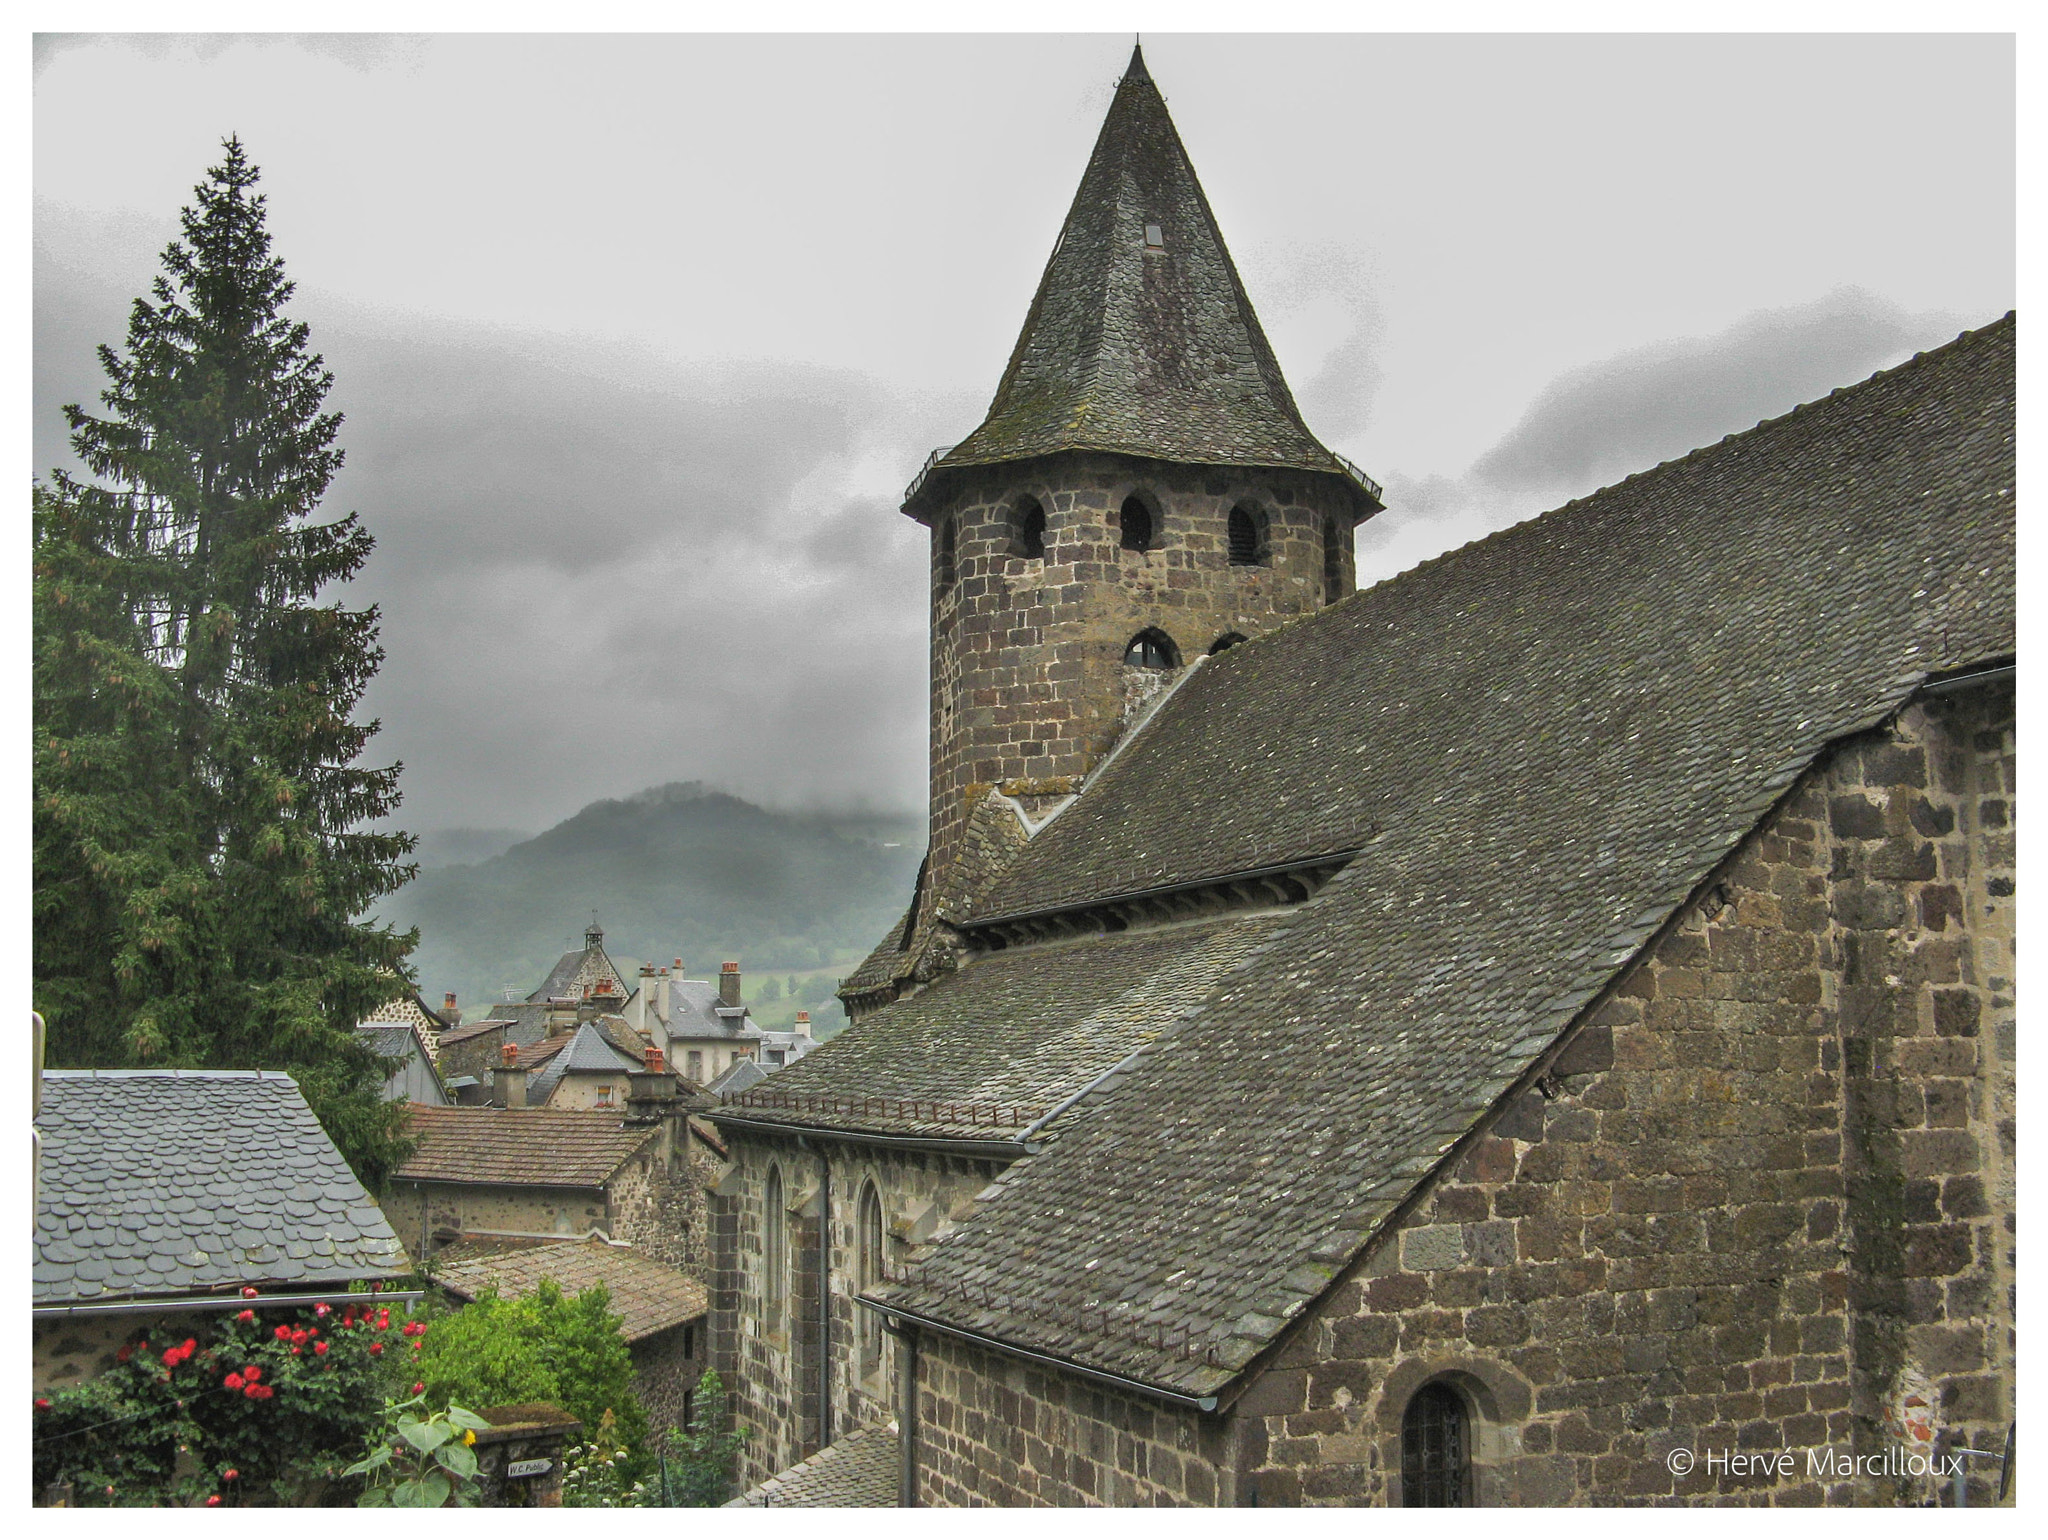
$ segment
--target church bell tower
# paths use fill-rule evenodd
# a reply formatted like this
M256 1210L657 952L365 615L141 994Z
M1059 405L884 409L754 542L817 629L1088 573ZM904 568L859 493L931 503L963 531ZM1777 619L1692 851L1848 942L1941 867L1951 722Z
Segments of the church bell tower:
M1158 89L1134 49L985 421L960 443L935 453L906 494L903 511L931 531L930 845L912 929L962 900L956 873L969 814L994 789L1016 798L1027 811L1077 790L1123 731L1128 713L1194 661L1346 596L1353 589L1352 529L1382 507L1377 485L1311 435L1299 414Z

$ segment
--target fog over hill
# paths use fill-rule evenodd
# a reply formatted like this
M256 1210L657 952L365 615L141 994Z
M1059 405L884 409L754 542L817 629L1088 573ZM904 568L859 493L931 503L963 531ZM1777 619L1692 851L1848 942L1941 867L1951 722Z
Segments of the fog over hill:
M502 830L447 830L422 836L422 875L379 906L380 917L422 932L414 960L423 993L431 1004L453 989L471 1020L486 1001L532 990L563 951L581 946L584 927L596 916L611 956L621 963L682 957L690 977L709 977L724 959L739 959L748 975L832 968L843 975L878 940L907 901L924 844L923 819L901 814L775 812L691 781L654 788L625 799L597 801L557 826L529 839ZM485 860L459 858L496 848Z

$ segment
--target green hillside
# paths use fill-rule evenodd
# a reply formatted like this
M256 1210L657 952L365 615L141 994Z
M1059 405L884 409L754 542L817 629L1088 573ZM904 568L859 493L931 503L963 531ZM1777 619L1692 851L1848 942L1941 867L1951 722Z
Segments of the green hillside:
M431 1004L453 989L468 1015L509 988L524 996L564 951L579 947L593 912L604 929L607 952L624 967L681 956L690 977L712 977L722 959L739 959L750 985L771 975L802 975L802 993L815 1005L830 997L830 982L851 969L893 922L909 896L924 842L923 820L909 816L775 813L692 782L592 804L558 826L479 863L436 867L385 901L378 914L400 926L418 925L422 941L413 957L422 992ZM839 1020L836 1005L821 1026Z

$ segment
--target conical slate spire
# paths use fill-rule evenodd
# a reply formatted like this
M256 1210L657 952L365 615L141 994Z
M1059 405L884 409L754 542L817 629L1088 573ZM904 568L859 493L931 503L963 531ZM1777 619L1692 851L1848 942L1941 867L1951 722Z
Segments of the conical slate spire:
M1296 468L1340 475L1376 509L1375 491L1317 441L1303 423L1230 257L1165 104L1135 47L987 418L970 436L938 459L933 470L1007 462L1069 450L1108 451L1186 463Z

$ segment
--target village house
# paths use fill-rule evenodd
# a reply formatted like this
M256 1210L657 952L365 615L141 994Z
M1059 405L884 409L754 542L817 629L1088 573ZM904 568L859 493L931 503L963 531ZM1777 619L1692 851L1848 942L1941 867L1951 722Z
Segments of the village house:
M403 1025L415 1028L431 1062L438 1058L440 1040L443 1033L461 1026L461 1016L455 992L446 993L444 1006L439 1012L427 1006L417 991L408 987L374 1010L359 1025Z
M903 508L931 532L931 845L908 911L845 986L847 1031L714 1111L732 1161L713 1198L712 1353L750 1427L746 1481L802 1475L806 1501L857 1501L888 1458L902 1504L1313 1504L1912 1503L1951 1500L1927 1459L2008 1447L2014 1415L2014 318L1354 594L1351 528L1380 509L1379 490L1302 424L1156 86L1132 55L985 423L920 473ZM1969 1457L1969 1502L1998 1501L2009 1467ZM1790 1465L1715 1465L1712 1451L1796 1450Z
M398 1021L367 1023L356 1029L378 1055L392 1064L383 1089L384 1100L448 1106L454 1099L436 1068L424 1029L415 1023Z
M468 1303L490 1291L508 1300L521 1298L547 1279L571 1297L601 1284L608 1293L611 1311L618 1316L633 1364L635 1389L654 1435L688 1426L694 1410L696 1385L705 1368L706 1289L698 1279L620 1243L595 1238L554 1242L473 1240L454 1243L439 1254L436 1280L448 1293Z
M351 1284L400 1280L412 1269L403 1245L317 1121L290 1075L274 1071L41 1071L35 1121L39 1157L32 1289L34 1386L38 1392L91 1379L111 1367L124 1344L165 1315L194 1315L345 1295Z
M765 1033L751 1020L751 1012L741 998L742 976L738 961L723 962L717 982L685 979L679 957L670 969L642 968L638 987L624 1010L628 1021L665 1043L668 1060L678 1072L700 1085L708 1084L740 1061L760 1057Z

